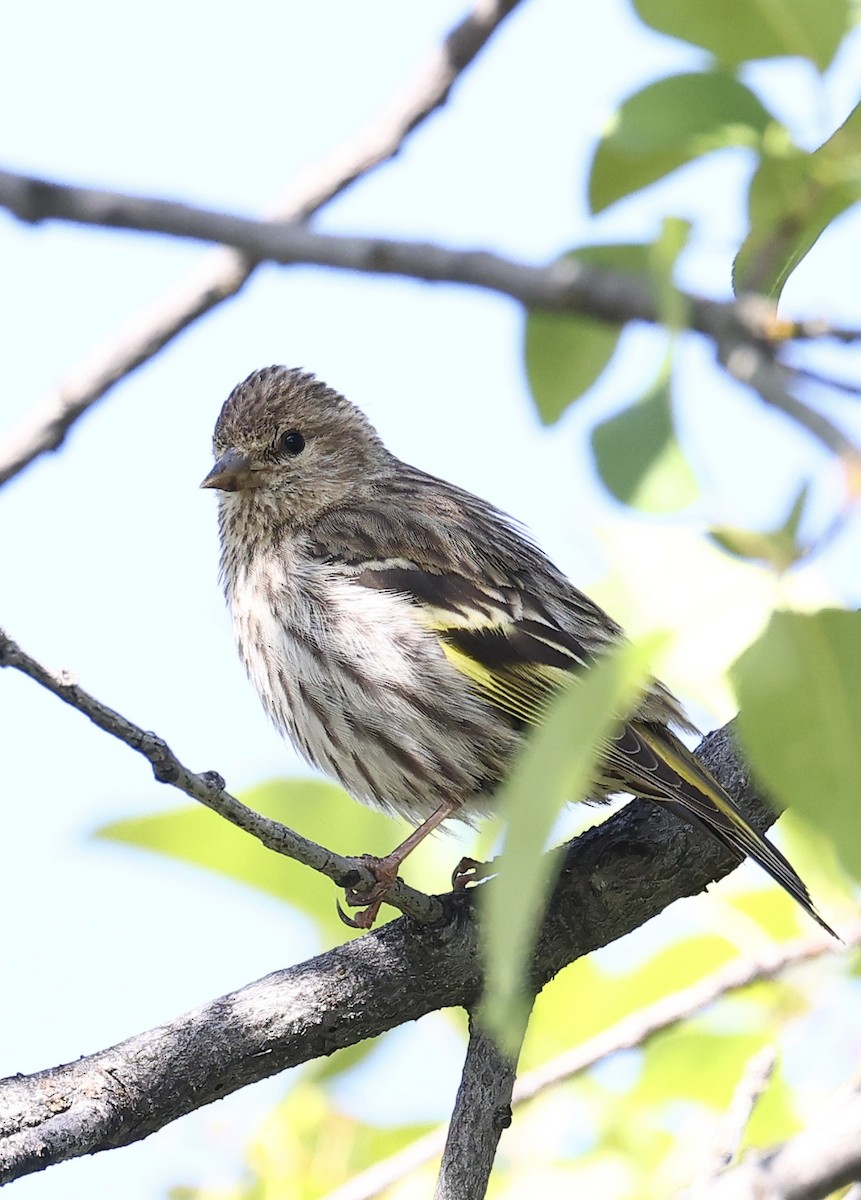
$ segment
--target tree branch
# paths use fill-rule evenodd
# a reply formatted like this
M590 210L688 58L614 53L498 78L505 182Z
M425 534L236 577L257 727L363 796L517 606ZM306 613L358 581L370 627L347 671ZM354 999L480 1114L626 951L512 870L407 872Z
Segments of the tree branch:
M516 1075L516 1060L502 1052L492 1037L488 1037L471 1012L469 1026L469 1039L462 1076L447 1134L434 1200L484 1200L500 1137L512 1120L511 1104Z
M822 413L806 404L791 393L790 385L796 374L795 368L786 366L775 359L772 348L762 344L728 339L719 348L719 359L729 374L755 391L766 404L782 412L803 428L835 456L843 473L846 491L851 501L861 496L861 449Z
M726 1171L708 1187L696 1193L696 1200L748 1200L752 1197L762 1197L768 1200L826 1200L835 1190L861 1179L861 1092L853 1090L849 1095L781 1146L768 1152L753 1152L741 1164Z
M623 1019L608 1029L521 1076L514 1086L512 1106L515 1110L550 1088L569 1080L619 1052L640 1047L656 1034L670 1029L693 1016L726 995L759 982L773 978L792 966L856 947L861 943L860 924L845 934L845 948L820 935L770 948L767 953L753 960L737 959L705 979L665 997ZM445 1145L446 1129L445 1125L424 1135L387 1158L372 1165L327 1195L326 1200L371 1200L398 1181L441 1154Z
M93 226L151 233L234 247L256 262L268 261L285 265L313 265L370 274L396 275L428 282L454 283L481 288L511 297L531 309L586 315L614 324L637 320L661 324L664 316L649 279L617 273L565 258L547 266L530 265L482 250L464 250L417 241L317 233L298 220L262 220L162 199L77 186L0 170L0 205L31 224L51 219ZM861 330L834 329L822 321L774 323L772 306L758 297L744 296L735 301L723 302L683 293L691 328L733 348L736 343L778 344L791 340L831 337L846 341L861 339Z
M176 788L259 840L267 848L297 861L328 877L340 887L357 891L374 886L375 879L361 861L339 855L302 836L288 827L249 808L226 791L224 779L215 771L197 774L182 764L164 740L153 732L145 731L83 690L68 672L53 673L28 655L0 628L0 666L16 669L86 716L101 729L116 738L147 759L157 780ZM432 922L442 918L442 910L439 901L409 887L399 879L385 899L387 903L418 920Z
M586 315L616 324L639 320L661 324L664 315L649 279L617 274L566 258L541 268L484 251L462 250L420 242L316 233L303 224L258 220L170 201L86 188L0 171L0 203L25 221L37 222L53 218L88 225L156 233L235 247L251 260L322 266L363 273L391 275L477 287L511 297L530 309ZM709 336L717 344L719 361L729 373L755 390L770 405L783 411L836 455L844 471L850 496L861 494L861 451L830 420L792 395L788 387L793 370L775 362L775 346L790 339L814 336L861 337L861 331L831 329L819 322L774 324L772 306L750 295L728 303L685 294L690 328ZM15 450L5 464L0 458L0 483L15 473L19 456Z
M0 459L0 484L15 476L37 457L60 446L73 423L120 380L154 356L185 328L240 290L258 263L234 251L221 250L209 257L184 280L95 351L55 389L46 395L26 420L4 440L6 449ZM284 222L305 220L369 171L396 156L410 133L447 101L451 88L515 7L519 0L479 0L470 14L457 24L411 75L409 81L366 128L301 175L275 203L269 214L270 220Z
M115 1047L64 1066L0 1082L0 1183L66 1159L135 1141L183 1115L245 1085L447 1006L473 1007L480 994L482 982L473 896L466 893L438 898L445 919L427 926L406 917L294 968L282 971ZM657 806L636 800L606 822L580 836L569 847L534 956L531 981L537 990L569 962L635 929L681 896L695 894L734 868L738 862L712 839L693 830ZM735 753L729 730L706 737L698 752L755 826L766 829L776 817L762 804ZM0 660L27 673L113 734L126 720L95 702L67 679L56 679L4 639ZM156 739L126 722L131 744L164 772L187 781L195 798L214 783L199 785Z

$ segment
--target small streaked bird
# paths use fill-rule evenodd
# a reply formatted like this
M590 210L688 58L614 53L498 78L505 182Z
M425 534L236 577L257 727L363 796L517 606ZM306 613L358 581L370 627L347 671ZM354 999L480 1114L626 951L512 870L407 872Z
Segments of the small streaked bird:
M619 626L566 578L508 517L464 490L403 463L387 450L365 416L339 393L304 371L274 366L256 371L234 389L221 410L214 433L215 464L201 486L218 490L222 580L242 661L272 721L311 763L339 781L356 799L415 822L417 829L385 859L366 859L379 883L352 924L369 928L406 855L439 824L453 815L469 821L488 813L526 730L540 721L545 705L570 672L586 671L606 647L623 637ZM804 884L786 858L748 823L729 796L672 730L693 731L676 699L661 682L652 681L635 711L606 747L591 798L625 792L661 803L742 857L751 856L825 929Z

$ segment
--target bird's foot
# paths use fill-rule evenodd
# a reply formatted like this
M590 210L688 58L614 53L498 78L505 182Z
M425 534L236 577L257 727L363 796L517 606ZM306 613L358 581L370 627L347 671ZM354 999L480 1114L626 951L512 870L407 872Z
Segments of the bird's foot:
M471 884L479 882L491 876L496 873L493 862L483 863L470 857L463 857L452 872L451 880L453 891L463 891Z
M348 905L361 910L352 915L346 913L338 902L337 907L339 916L343 923L352 928L366 930L372 928L381 907L396 881L400 860L391 856L380 858L370 855L362 855L355 859L356 864L370 872L376 882L370 887L359 885L345 889L345 900Z

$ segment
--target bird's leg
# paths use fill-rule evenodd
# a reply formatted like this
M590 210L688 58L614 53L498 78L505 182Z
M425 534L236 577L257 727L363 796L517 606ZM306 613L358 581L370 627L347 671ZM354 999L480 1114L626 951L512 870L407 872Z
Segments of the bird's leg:
M356 860L374 876L376 883L369 892L358 889L346 889L345 896L348 904L355 907L367 906L351 918L339 908L339 914L345 923L355 928L368 929L373 925L383 901L395 882L402 862L423 840L458 809L458 803L446 800L400 844L391 852L383 858L364 854Z

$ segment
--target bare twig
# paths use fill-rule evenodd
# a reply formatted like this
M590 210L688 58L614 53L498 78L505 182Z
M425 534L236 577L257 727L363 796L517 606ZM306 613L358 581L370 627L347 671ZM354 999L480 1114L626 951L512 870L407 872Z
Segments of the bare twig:
M512 1123L511 1103L516 1074L516 1060L504 1053L470 1013L469 1039L461 1081L446 1137L444 1150L434 1200L484 1200L501 1133Z
M57 219L85 225L153 233L234 247L251 259L289 265L313 265L364 273L402 276L428 282L456 283L485 289L516 299L528 308L587 315L615 324L636 320L660 323L664 316L648 278L606 271L566 257L546 267L516 261L482 250L462 250L430 243L382 238L318 233L299 221L261 220L158 198L81 187L0 170L0 204L28 223ZM684 293L690 327L715 339L726 351L724 358L749 345L775 347L791 339L824 338L861 339L861 330L840 330L821 322L781 322L779 340L774 337L773 307L757 297L744 296L728 303ZM738 362L732 372L749 383L753 359Z
M5 439L5 449L0 459L0 484L11 478L41 454L59 448L72 424L116 383L144 363L193 322L240 290L258 263L237 252L219 250L193 271L183 282L146 310L87 358L57 388L46 395L25 421ZM269 219L284 222L305 220L363 175L396 155L410 133L447 100L453 85L517 4L518 0L479 0L470 14L456 25L411 76L408 83L366 128L303 174L272 207Z
M726 1171L708 1188L698 1194L698 1200L751 1200L754 1196L767 1200L824 1200L836 1190L861 1179L861 1092L854 1090L782 1145L770 1151L751 1153L737 1166Z
M753 960L736 960L707 978L660 1000L622 1020L594 1037L521 1076L514 1087L512 1104L515 1109L552 1087L575 1077L616 1053L641 1046L657 1033L665 1031L690 1018L727 994L778 975L790 967L827 955L840 953L861 943L861 925L845 932L845 948L819 935L780 946ZM428 1133L389 1157L375 1164L328 1195L325 1200L372 1200L399 1180L440 1155L445 1144L446 1128L442 1127Z
M317 233L302 224L257 220L160 199L83 188L0 171L0 202L26 221L55 218L98 226L139 230L234 246L246 255L245 262L266 260L286 264L309 264L373 274L391 274L434 282L449 282L487 289L514 298L528 308L584 314L617 324L640 319L659 324L663 314L648 279L607 272L567 258L542 268L483 251L454 249L426 243ZM775 351L790 336L849 336L849 331L836 331L820 323L780 323L781 338L775 339L771 312L758 298L746 296L735 302L721 302L687 294L685 300L692 328L715 339L719 360L731 375L755 389L767 404L783 411L831 451L844 468L849 496L861 494L861 452L845 434L827 418L792 395L789 386L795 373L775 360ZM0 466L0 483L18 470L20 454L14 451Z
M793 369L777 362L767 346L749 341L743 342L734 339L719 346L719 357L729 374L755 390L766 404L784 413L809 433L834 455L843 470L846 493L851 501L861 496L861 451L849 437L823 414L809 406L792 394L790 387L794 373Z
M744 1068L729 1106L721 1121L716 1142L698 1182L684 1192L685 1200L695 1200L708 1194L708 1190L738 1156L745 1133L756 1105L771 1080L776 1062L776 1048L772 1045L766 1045L753 1055Z
M145 731L86 692L65 673L53 673L28 655L0 628L0 667L11 667L26 675L87 717L100 728L124 743L147 759L157 780L174 787L256 838L266 847L310 867L331 879L341 888L372 887L375 879L359 860L343 857L303 837L288 827L250 809L226 791L223 778L216 772L194 773L182 764L164 740L153 732ZM424 922L441 920L442 909L438 900L420 893L399 881L385 900L406 914Z

